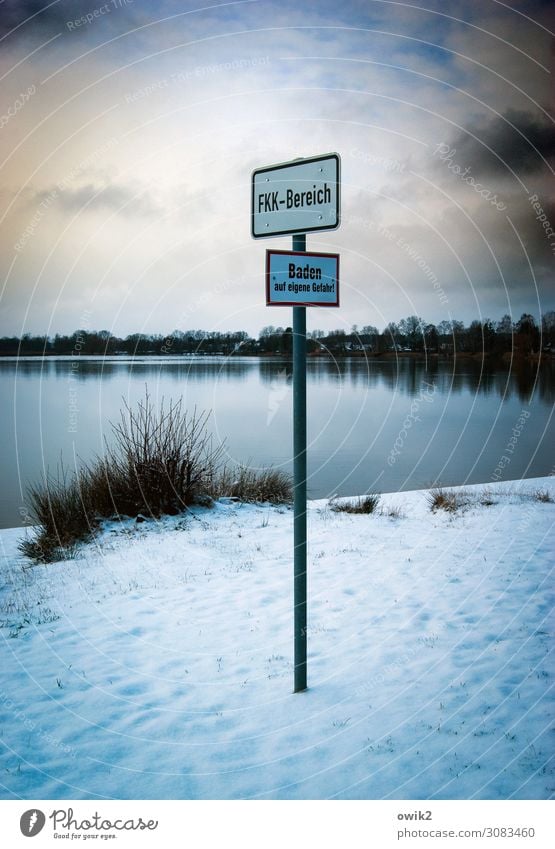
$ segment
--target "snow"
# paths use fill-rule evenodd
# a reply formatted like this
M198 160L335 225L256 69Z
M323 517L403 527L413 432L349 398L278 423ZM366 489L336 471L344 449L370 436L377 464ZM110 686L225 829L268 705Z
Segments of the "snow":
M465 487L467 502L457 513L431 512L425 491L382 495L380 515L336 513L324 500L309 504L309 690L292 694L292 511L285 507L218 502L215 507L155 522L107 523L95 543L81 548L76 559L32 567L16 550L22 529L1 531L0 630L3 640L0 692L1 790L3 798L103 799L547 799L555 790L552 761L553 668L550 662L554 503L537 501L533 493L547 489L555 499L555 478Z

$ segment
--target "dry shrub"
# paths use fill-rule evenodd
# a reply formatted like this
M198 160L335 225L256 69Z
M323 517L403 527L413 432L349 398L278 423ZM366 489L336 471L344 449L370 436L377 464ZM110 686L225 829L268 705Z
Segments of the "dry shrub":
M270 468L266 468L259 470L253 469L244 464L231 468L226 466L215 480L212 493L214 497L235 497L242 501L254 502L289 503L292 499L292 484L291 477L283 471Z
M448 490L438 487L431 490L427 497L431 511L442 510L449 512L455 512L468 504L468 496L462 491Z
M38 531L33 531L31 536L21 541L19 547L23 554L38 562L49 562L62 559L74 553L75 543L88 537L98 524L97 520L91 515L86 491L82 487L83 480L81 475L74 475L70 480L66 471L61 464L55 476L47 476L41 484L30 487L28 491L31 512L39 526Z
M170 402L167 410L162 402L159 410L154 409L147 394L144 402L140 402L134 412L126 403L117 424L112 424L115 444L106 451L106 458L91 470L91 486L98 488L98 502L111 503L113 512L126 515L135 515L139 512L155 517L165 513L176 514L192 503L196 496L212 488L223 446L214 447L211 435L207 432L208 412L188 414L182 410L182 401Z

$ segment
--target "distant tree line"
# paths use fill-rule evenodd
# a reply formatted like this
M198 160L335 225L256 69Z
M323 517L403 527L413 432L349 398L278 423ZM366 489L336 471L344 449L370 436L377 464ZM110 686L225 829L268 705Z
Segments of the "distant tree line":
M250 339L245 331L236 331L224 333L198 330L184 331L177 330L166 336L159 334L131 334L122 339L105 330L99 331L80 329L69 335L57 334L53 337L26 334L21 337L0 337L0 355L31 354L72 355L158 355L203 353L210 354L230 354L245 345L248 351Z
M436 325L426 322L420 317L412 315L397 322L390 322L381 332L373 325L353 326L350 332L340 329L327 332L316 330L308 333L308 351L327 350L336 355L364 351L383 353L390 351L444 353L493 353L520 352L524 354L536 353L542 348L548 352L551 348L555 353L555 310L543 314L540 328L532 315L523 313L518 321L513 322L508 314L496 323L490 319L474 320L467 326L460 320L445 320ZM287 353L291 346L291 328L269 327L262 328L259 338L259 351L271 353Z
M436 326L415 315L388 324L381 332L373 325L353 326L350 331L339 329L330 331L314 330L307 334L308 353L329 352L335 355L347 355L359 352L385 353L391 351L436 353L440 354L475 353L501 354L510 352L528 355L542 350L555 352L555 310L544 313L539 326L532 314L525 313L515 322L507 313L497 322L487 319L473 321L467 326L459 320L443 320ZM243 331L229 331L177 330L166 336L159 334L131 334L122 339L106 331L77 330L70 335L36 336L25 334L21 337L0 337L0 356L13 355L165 355L204 354L218 355L245 354L273 354L290 355L292 348L292 327L265 326L256 340Z

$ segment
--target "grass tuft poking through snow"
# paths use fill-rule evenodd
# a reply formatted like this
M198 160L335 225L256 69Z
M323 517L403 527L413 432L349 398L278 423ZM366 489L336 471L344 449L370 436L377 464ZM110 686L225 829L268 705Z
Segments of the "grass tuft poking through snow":
M369 494L353 499L338 501L334 501L330 503L331 509L335 512L341 512L353 514L370 514L375 513L380 502L380 494Z
M533 491L532 496L536 501L543 503L553 503L554 499L548 490L544 488L540 488Z
M428 497L428 503L432 511L442 510L453 513L468 504L468 497L465 491L452 490L448 490L438 487L430 491Z

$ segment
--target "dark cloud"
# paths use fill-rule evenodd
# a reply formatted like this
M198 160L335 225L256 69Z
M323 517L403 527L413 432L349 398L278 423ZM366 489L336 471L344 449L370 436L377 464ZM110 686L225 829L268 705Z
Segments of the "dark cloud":
M107 26L128 28L137 11L133 4L118 0L55 0L4 0L0 5L0 37L3 47L10 47L23 39L46 40L57 34L86 37L92 37L97 29ZM94 16L90 21L71 26L72 22L77 21L88 15Z
M545 276L546 291L553 293L552 273L554 264L555 248L555 239L552 235L555 228L555 200L551 200L548 195L542 196L534 193L531 197L538 202L535 208L530 200L522 195L515 199L509 198L508 205L511 210L511 220L526 252L525 257L522 249L512 233L508 232L503 242L499 241L498 249L510 257L518 255L522 256L523 271L526 273L529 259L536 275Z
M493 119L487 123L469 128L452 141L452 146L457 152L457 162L465 167L471 167L475 176L494 175L508 175L511 170L520 176L539 173L547 167L543 159L548 161L555 156L555 127L546 119L541 119L529 112L512 109L508 109L503 117Z
M78 0L73 4L62 2L49 3L45 0L4 0L0 9L0 38L5 38L6 45L10 45L13 40L32 35L40 35L47 37L62 31L68 16L74 18L74 7L78 14L82 14L81 9L85 9L87 4Z

